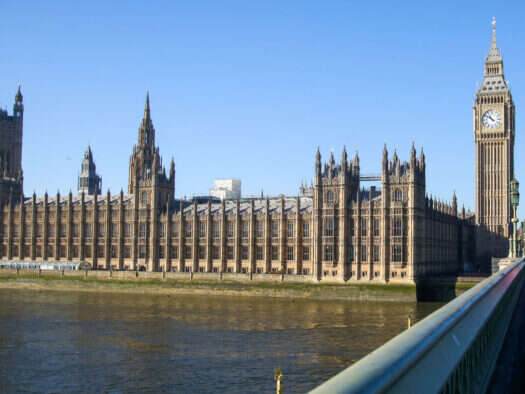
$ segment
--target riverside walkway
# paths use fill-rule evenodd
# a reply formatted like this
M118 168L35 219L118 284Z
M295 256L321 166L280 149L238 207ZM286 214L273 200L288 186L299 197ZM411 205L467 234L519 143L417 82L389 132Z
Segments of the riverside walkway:
M525 349L524 343L525 273L525 260L515 261L444 306L315 389L311 393L470 393L523 393Z

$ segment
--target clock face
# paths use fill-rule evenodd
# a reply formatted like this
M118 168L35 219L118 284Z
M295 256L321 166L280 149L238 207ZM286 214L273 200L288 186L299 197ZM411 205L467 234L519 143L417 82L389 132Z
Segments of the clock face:
M498 127L501 123L502 119L501 120L501 115L495 110L489 110L483 114L482 121L484 126L489 129L493 129Z

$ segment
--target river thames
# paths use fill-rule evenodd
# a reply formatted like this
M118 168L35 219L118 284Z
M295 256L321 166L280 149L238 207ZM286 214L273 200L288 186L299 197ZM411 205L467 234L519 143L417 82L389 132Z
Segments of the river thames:
M408 316L415 320L421 319L442 305L437 303L391 303L346 301L326 301L253 297L169 296L130 294L17 290L0 290L0 392L167 392L190 393L275 393L274 369L279 366L284 374L283 392L287 394L306 392L356 361L406 328Z

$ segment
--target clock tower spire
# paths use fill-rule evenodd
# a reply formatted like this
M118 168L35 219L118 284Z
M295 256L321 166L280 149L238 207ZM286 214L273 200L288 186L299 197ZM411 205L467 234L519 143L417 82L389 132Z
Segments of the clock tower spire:
M484 79L476 94L473 109L475 152L476 222L478 226L477 247L478 258L505 257L508 252L508 242L511 211L509 196L509 184L514 172L515 109L511 93L503 73L503 60L496 42L496 21L493 17L492 24L492 37L489 51L485 60Z

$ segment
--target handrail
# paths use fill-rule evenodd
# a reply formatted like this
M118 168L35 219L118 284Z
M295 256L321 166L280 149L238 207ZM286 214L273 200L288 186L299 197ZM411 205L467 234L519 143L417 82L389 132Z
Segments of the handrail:
M465 392L483 392L488 382L508 325L520 289L525 277L525 260L519 260L481 282L477 285L394 338L370 354L313 390L312 394L327 393L372 393L397 392L401 393L444 392L454 391L456 385L461 385Z

